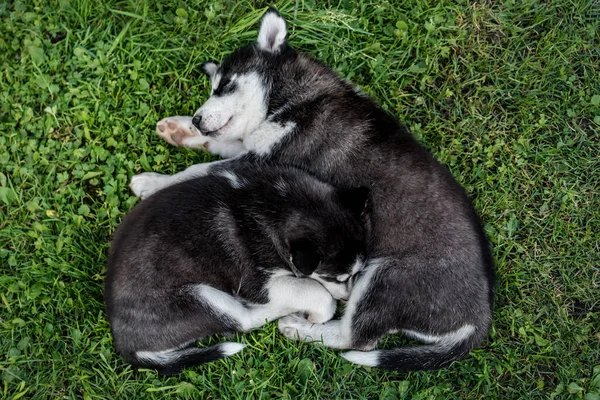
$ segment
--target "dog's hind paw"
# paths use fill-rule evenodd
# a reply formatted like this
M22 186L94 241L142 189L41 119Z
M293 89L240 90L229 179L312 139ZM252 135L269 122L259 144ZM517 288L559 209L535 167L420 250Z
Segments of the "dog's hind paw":
M169 176L156 173L144 173L133 176L130 183L130 187L134 194L142 199L146 198L168 185Z
M193 148L197 148L204 147L202 141L196 140L202 138L202 136L192 124L192 117L184 116L172 116L159 121L156 126L156 132L158 135L169 143L175 146L181 146ZM194 140L185 140L190 138L194 138ZM207 144L208 140L205 141Z
M310 328L311 324L308 320L301 316L296 314L292 314L279 319L278 322L278 328L281 333L287 338L293 340L307 340L306 334Z

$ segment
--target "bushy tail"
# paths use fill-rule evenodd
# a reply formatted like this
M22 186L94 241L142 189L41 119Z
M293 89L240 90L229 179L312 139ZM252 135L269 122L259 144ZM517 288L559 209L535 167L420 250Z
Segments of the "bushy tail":
M185 348L154 352L150 351L141 351L135 352L130 358L132 363L142 367L146 367L156 369L160 374L167 375L179 374L183 369L202 364L235 354L242 350L247 345L233 342L225 342L214 346L206 348L189 347Z
M435 342L419 346L410 346L387 350L378 350L367 352L353 351L342 354L344 358L351 362L362 365L398 370L431 370L446 367L454 361L461 359L471 350L480 344L487 335L487 329L481 330L468 326L451 335L437 337Z
M367 352L353 351L342 354L342 356L349 361L357 364L396 370L432 370L442 368L448 366L451 362L463 358L470 350L468 346L459 345L450 349L442 347L438 345L426 345L422 346L418 346L385 350L378 350Z

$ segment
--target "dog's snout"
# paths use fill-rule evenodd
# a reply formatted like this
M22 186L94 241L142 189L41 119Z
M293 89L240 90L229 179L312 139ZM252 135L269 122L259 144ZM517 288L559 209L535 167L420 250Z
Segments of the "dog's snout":
M202 131L200 125L202 118L202 116L197 114L193 116L192 121L192 125L194 125L201 133Z

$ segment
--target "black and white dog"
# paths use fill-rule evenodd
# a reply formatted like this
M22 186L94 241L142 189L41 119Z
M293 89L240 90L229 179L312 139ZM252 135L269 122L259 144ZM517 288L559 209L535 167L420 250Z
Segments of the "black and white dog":
M336 307L335 298L348 298L349 271L364 258L367 190L363 188L341 191L291 167L247 165L240 162L232 168L222 169L210 175L186 181L159 192L137 205L126 217L115 234L109 258L105 289L106 308L117 349L130 363L155 368L164 374L177 373L183 368L208 362L240 351L245 345L227 342L206 348L196 347L196 340L215 334L237 331L244 332L291 313L304 312L310 322L321 323L333 318Z
M157 133L172 144L205 149L222 156L235 158L214 163L195 165L173 176L146 173L133 177L131 187L138 196L147 197L159 189L198 176L209 174L225 165L234 165L243 160L266 161L298 167L340 188L370 186L372 236L369 241L366 262L347 271L356 278L343 318L316 325L301 316L294 315L279 319L279 329L287 338L320 341L332 348L363 350L342 354L347 359L358 364L408 370L440 368L464 356L486 338L491 323L494 276L492 257L478 217L464 191L455 181L447 169L432 157L397 120L326 67L308 56L297 52L288 45L286 23L275 10L269 9L262 18L257 40L225 58L220 65L211 61L202 67L211 79L212 91L210 98L192 117L170 117L157 123ZM426 344L418 346L372 351L380 338L397 331Z

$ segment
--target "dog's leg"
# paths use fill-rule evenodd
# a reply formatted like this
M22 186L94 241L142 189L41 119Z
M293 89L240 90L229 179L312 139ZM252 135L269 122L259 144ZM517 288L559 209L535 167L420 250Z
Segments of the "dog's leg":
M204 284L194 285L193 289L194 297L203 304L208 306L214 311L236 322L241 331L247 331L260 327L285 315L296 312L306 312L310 320L314 322L325 322L333 317L336 307L336 302L326 290L317 282L311 279L299 278L288 276L280 276L271 279L267 285L269 302L265 304L257 304L245 305L229 294Z
M185 170L173 175L165 175L151 172L143 173L133 176L130 183L130 187L135 195L143 199L162 189L187 180L208 175L213 167L220 164L229 162L229 160L222 160L208 163L196 164L189 167Z
M192 117L186 116L173 116L160 120L156 125L156 133L167 142L175 146L191 147L186 145L187 140L195 138L202 137L199 131L192 125ZM203 143L198 143L198 148L203 147Z
M368 297L373 289L373 278L381 267L383 261L377 259L371 260L353 287L342 318L321 324L314 324L299 315L289 315L279 320L278 327L281 333L288 338L294 340L300 340L309 342L320 341L327 347L342 349L370 350L375 347L380 332L377 332L380 328L377 323L377 317L364 312L365 305L363 300ZM363 312L357 312L360 304ZM364 331L369 331L366 335Z
M186 116L172 116L159 121L156 126L156 133L169 143L175 146L181 146L193 149L205 149L211 153L226 158L234 157L247 151L241 141L227 142L221 142L211 137L202 135L192 123L192 117Z
M350 331L345 320L334 320L323 323L311 323L305 318L299 315L294 314L283 317L279 320L278 325L279 330L283 335L292 340L299 340L307 342L321 342L328 348L347 349L352 348Z
M286 315L297 312L306 313L308 321L315 323L321 323L330 320L335 313L336 307L336 302L328 291L319 283L313 279L305 278L299 278L289 275L272 277L266 285L269 301L267 304L258 304L250 306L249 315L249 324L253 327L263 326L266 320L272 321Z

